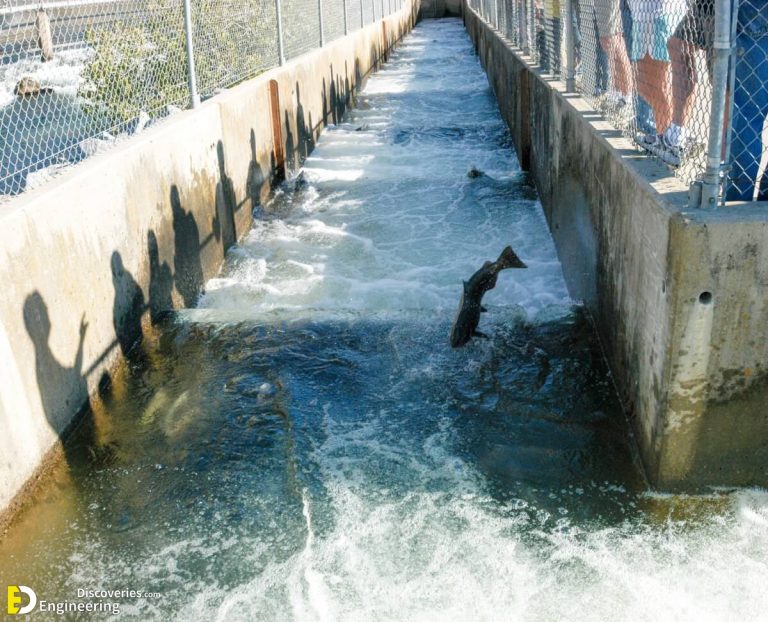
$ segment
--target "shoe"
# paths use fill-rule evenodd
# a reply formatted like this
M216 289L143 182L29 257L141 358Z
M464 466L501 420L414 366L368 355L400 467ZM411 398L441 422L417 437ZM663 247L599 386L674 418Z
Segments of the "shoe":
M610 115L618 126L623 129L628 128L636 118L636 113L634 103L629 97L621 96L620 100L617 101L617 104Z
M617 91L610 91L603 93L597 97L596 105L597 109L617 127L620 129L624 129L628 128L631 122L635 117L635 113L632 99Z
M668 144L675 147L681 145L688 140L688 132L686 127L677 125L676 123L672 122L668 128L664 131L664 137Z
M600 94L596 97L599 109L603 110L608 109L614 109L623 107L628 104L628 97L617 91L608 91Z
M680 160L697 156L704 151L705 145L701 142L696 141L693 137L688 137L678 144L673 144L665 137L663 137L666 149Z
M679 167L681 162L679 154L674 153L672 148L667 142L663 134L650 134L638 133L635 138L636 144L643 149L662 160L664 162L674 167Z
M665 144L670 151L681 158L691 157L700 154L705 148L705 144L689 134L686 128L673 123L669 127L664 133L664 138Z

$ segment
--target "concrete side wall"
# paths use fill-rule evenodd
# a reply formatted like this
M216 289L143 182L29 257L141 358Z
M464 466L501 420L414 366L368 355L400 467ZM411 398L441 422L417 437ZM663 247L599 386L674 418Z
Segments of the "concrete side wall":
M639 156L635 148L577 96L565 93L564 85L541 73L535 65L465 5L464 19L511 131L522 165L535 180L573 298L583 300L593 316L622 400L631 419L650 483L665 489L694 489L706 485L768 485L768 416L763 405L768 399L768 279L768 268L762 260L768 253L768 211L765 206L731 207L716 212L687 209L687 189L662 167Z
M0 305L0 513L7 520L45 470L62 453L59 440L98 389L120 372L120 361L130 358L129 349L165 310L195 304L204 281L217 273L228 248L250 227L252 211L269 190L276 168L269 90L270 80L278 83L283 150L291 168L310 152L322 127L340 117L354 88L386 55L388 48L414 25L418 3L408 2L401 12L244 83L204 103L199 109L183 112L108 153L86 161L47 186L21 196L0 211L0 280L5 288Z

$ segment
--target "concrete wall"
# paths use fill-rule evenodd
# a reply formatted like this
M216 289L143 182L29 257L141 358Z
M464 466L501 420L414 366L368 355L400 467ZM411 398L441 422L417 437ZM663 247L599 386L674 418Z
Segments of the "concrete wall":
M182 112L103 155L93 157L42 188L27 193L0 209L0 280L5 288L0 303L0 523L7 520L44 474L64 453L59 439L85 409L99 386L106 386L141 335L151 332L152 321L171 308L194 305L205 280L216 274L229 247L250 227L253 209L266 195L277 168L269 90L270 80L277 83L282 148L289 168L296 167L312 148L321 128L341 115L355 86L383 59L389 47L413 26L419 1L406 3L402 11L242 84L204 103L198 110Z
M644 158L579 97L565 93L564 85L541 73L520 50L515 49L465 4L464 19L511 131L522 164L535 180L573 298L583 300L593 316L621 397L632 422L650 483L665 490L697 489L707 485L768 485L768 262L768 205L749 204L708 211L687 209L687 189L664 168Z
M420 16L424 18L440 18L448 16L460 16L462 9L462 0L422 0L420 4Z

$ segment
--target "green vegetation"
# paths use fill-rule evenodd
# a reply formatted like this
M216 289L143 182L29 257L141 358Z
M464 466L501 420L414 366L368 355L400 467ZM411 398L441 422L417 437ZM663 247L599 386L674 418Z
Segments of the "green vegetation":
M86 34L86 41L93 52L83 71L83 82L78 93L88 114L99 127L108 128L122 125L137 117L143 109L153 118L164 115L166 105L184 105L188 98L187 82L188 73L182 4L176 0L153 0L141 14L125 16L121 21L92 27ZM218 88L226 87L253 75L274 62L274 20L265 15L264 6L244 6L240 0L193 0L192 12L196 69L199 92L203 95L210 95Z

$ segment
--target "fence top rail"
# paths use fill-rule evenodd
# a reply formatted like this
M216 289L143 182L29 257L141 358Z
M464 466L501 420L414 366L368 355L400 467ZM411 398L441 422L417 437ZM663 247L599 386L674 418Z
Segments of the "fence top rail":
M20 5L0 7L0 16L10 15L28 12L33 12L42 9L52 9L73 8L83 6L118 4L125 0L62 0L50 2L43 1L34 2Z

